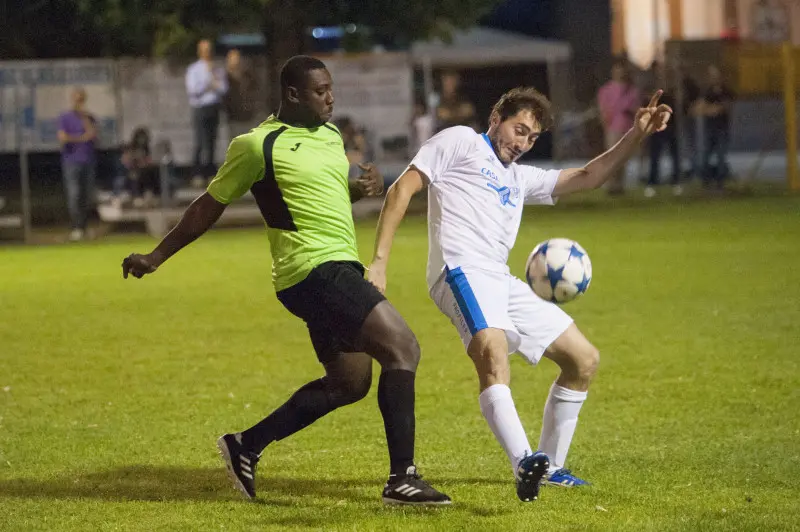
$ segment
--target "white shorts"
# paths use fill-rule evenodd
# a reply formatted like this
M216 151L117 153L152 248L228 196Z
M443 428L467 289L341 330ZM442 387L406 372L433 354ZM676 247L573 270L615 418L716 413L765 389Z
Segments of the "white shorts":
M446 268L431 290L431 296L441 312L448 316L458 330L465 347L469 345L474 334L483 329L494 328L505 330L510 354L518 352L531 364L538 363L545 351L573 322L572 318L556 305L537 296L526 283L508 273L501 273L466 267L452 269Z

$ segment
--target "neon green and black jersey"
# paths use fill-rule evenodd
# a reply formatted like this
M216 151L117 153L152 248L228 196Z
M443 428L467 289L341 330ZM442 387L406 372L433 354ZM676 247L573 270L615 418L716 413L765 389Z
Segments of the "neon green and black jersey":
M328 124L312 129L291 126L280 121L273 115L248 133L234 138L228 149L225 161L208 187L208 193L221 203L229 204L250 189L266 222L273 261L272 276L276 292L303 281L313 268L327 261L359 261L358 257L348 182L349 163L345 155L342 138L335 126Z

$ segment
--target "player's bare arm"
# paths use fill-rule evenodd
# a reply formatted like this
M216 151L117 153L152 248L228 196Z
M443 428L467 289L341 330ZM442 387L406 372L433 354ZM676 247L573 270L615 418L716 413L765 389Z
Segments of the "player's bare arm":
M352 203L354 203L365 197L379 196L383 191L384 182L382 174L374 164L370 163L364 163L358 165L362 172L361 176L349 183L350 198Z
M57 137L60 144L78 143L87 141L84 135L70 135L63 130L59 129L57 133Z
M145 255L139 254L131 254L123 260L122 266L124 279L130 274L137 278L156 271L159 266L178 251L198 238L212 227L226 208L225 204L219 202L207 192L196 199L188 208L177 225L171 230L151 253Z
M673 111L668 105L658 103L663 91L659 89L652 97L647 107L639 108L635 116L634 125L615 146L591 161L585 166L581 168L566 169L561 172L553 192L553 196L562 196L573 193L598 188L604 184L610 176L634 154L642 140L656 132L662 131L666 128Z
M82 114L81 117L82 122L85 131L81 138L83 142L86 142L97 139L97 132L95 119L91 115L87 114Z
M425 187L424 176L417 168L411 167L389 188L381 212L377 229L376 240L373 259L367 273L367 278L381 293L385 292L386 286L386 272L391 248L396 231L406 212L411 198Z

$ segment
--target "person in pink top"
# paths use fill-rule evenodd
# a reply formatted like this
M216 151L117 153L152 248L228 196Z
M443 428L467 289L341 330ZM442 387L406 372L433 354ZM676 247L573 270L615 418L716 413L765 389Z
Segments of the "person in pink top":
M625 133L632 127L635 114L640 104L640 92L632 83L625 63L617 60L612 67L610 80L599 89L597 98L604 129L606 149L609 149L616 145ZM613 194L621 194L624 190L624 179L625 171L624 166L619 168L609 182L608 193Z

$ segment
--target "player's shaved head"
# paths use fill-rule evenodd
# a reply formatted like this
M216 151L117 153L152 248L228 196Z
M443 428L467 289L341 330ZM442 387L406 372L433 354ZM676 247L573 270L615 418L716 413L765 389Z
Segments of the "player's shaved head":
M319 127L332 118L334 100L333 93L333 80L324 63L318 59L310 56L299 55L288 60L280 71L281 95L281 107L279 111L279 118L289 123L303 125L303 127Z
M280 82L282 91L285 92L290 87L301 89L305 87L309 72L316 70L322 70L326 69L325 64L320 60L314 57L303 55L291 57L283 66L280 73Z

